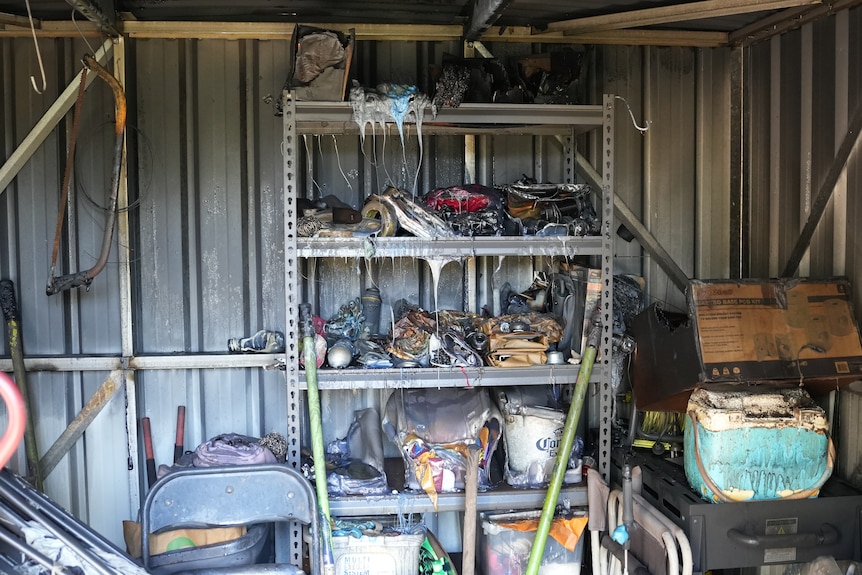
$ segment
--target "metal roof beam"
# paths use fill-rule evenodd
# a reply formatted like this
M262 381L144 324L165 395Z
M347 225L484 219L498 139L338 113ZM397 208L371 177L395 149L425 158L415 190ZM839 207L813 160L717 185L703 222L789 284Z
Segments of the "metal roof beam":
M591 32L553 32L543 33L527 27L493 27L480 38L484 42L518 42L541 43L593 44L612 45L698 47L703 48L724 46L728 44L728 34L724 32L683 30L628 29Z
M862 0L837 0L826 5L810 6L792 8L769 16L729 34L729 43L746 46L766 40L772 37L800 27L805 24L840 11L862 5Z
M464 39L468 41L474 41L479 39L497 20L508 5L510 4L511 0L475 0L468 25L464 34Z
M66 0L69 5L95 24L106 33L114 37L122 35L116 25L116 13L113 0L94 0ZM104 9L102 3L106 5Z
M795 6L820 4L822 0L701 0L703 1L671 5L561 21L550 23L547 28L550 31L577 32L587 32L626 29L740 14L780 9Z

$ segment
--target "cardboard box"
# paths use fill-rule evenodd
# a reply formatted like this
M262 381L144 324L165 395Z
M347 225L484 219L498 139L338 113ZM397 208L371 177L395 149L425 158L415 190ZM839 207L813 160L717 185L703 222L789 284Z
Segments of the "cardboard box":
M294 29L290 53L291 70L284 88L294 91L296 99L300 101L344 101L346 94L355 41L355 31L352 29L346 34L333 30L328 30L305 25L297 25ZM330 60L331 55L319 49L328 43L324 41L320 42L322 37L341 46L341 59L336 62ZM302 51L303 39L308 39L309 46L313 40L318 48ZM318 74L311 74L314 69Z
M636 317L631 326L637 344L633 359L633 381L638 409L648 411L685 411L690 391L699 385L720 382L800 381L812 393L822 393L862 378L862 345L851 302L850 283L844 278L819 279L795 279L691 281L688 296L689 315L666 312L655 303Z

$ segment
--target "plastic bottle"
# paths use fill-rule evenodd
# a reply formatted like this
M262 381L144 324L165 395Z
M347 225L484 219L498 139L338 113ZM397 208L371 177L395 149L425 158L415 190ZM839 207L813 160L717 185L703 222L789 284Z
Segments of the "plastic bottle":
M379 330L379 326L382 301L379 289L375 287L368 287L361 296L362 311L365 318L362 330L367 335L376 335Z
M243 338L232 338L228 340L228 351L233 352L274 353L279 353L285 351L285 342L284 335L277 331L261 330L251 336Z

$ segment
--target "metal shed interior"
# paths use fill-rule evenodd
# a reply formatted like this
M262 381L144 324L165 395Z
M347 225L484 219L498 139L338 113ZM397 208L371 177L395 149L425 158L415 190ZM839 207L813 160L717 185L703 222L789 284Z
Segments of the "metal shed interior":
M649 300L685 310L685 279L848 276L854 288L854 307L861 310L862 256L858 231L862 161L858 147L862 77L862 12L859 0L779 0L678 2L493 0L361 1L355 0L245 1L53 0L30 3L0 0L0 109L3 165L0 173L0 276L16 282L37 442L50 447L95 396L104 398L44 484L47 494L95 529L122 545L122 520L135 517L145 488L137 420L151 418L157 462L170 461L177 405L188 408L187 446L227 431L256 435L284 430L284 372L260 369L255 360L225 354L225 340L285 323L282 122L277 109L288 70L295 22L356 31L354 74L365 85L394 81L431 89L427 70L446 54L519 57L554 49L573 49L584 57L579 103L600 104L604 93L616 95L615 204L617 221L636 233L635 241L615 240L614 270L644 276ZM129 106L126 185L106 271L87 289L45 296L81 57L95 53L124 84ZM84 107L60 261L66 271L90 267L100 253L115 113L110 90L96 81ZM478 181L509 182L528 169L552 179L562 169L560 150L537 137L502 137L493 142L496 162L477 148ZM361 149L334 137L302 142L318 158L313 179L320 192L348 198L348 188L374 182L375 174L361 173ZM845 479L859 476L862 396L852 389L840 391L839 472ZM425 153L422 187L466 178L464 161L448 151L458 143L443 140ZM344 436L354 407L381 401L381 390L353 390L324 399L330 438ZM338 310L340 285L321 295L321 317ZM12 372L9 345L0 342L0 371ZM583 154L595 161L597 144L586 140ZM460 294L443 289L440 298L457 303ZM26 466L22 449L12 467Z

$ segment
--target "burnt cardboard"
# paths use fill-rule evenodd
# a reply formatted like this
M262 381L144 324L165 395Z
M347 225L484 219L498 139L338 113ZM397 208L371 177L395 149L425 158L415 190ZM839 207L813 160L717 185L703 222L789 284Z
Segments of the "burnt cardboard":
M284 87L293 91L298 101L343 101L346 95L355 42L355 32L352 28L347 34L334 30L330 30L299 24L295 26L292 38L290 58L291 69ZM344 49L345 57L338 63L324 68L317 77L310 81L302 81L298 76L297 58L299 53L299 48L304 37L320 33L328 33L336 36Z
M853 311L850 284L845 278L816 279L795 278L766 280L692 280L688 294L688 314L666 312L655 303L633 319L632 330L636 343L633 361L633 382L638 409L648 411L685 411L690 392L696 387L718 382L753 383L798 381L811 392L819 393L840 387L862 378L862 342Z

